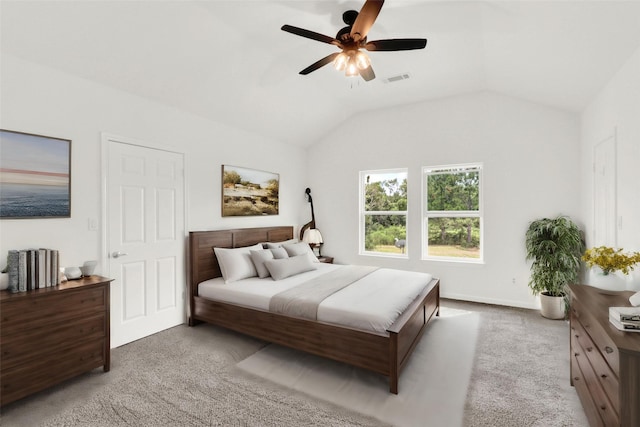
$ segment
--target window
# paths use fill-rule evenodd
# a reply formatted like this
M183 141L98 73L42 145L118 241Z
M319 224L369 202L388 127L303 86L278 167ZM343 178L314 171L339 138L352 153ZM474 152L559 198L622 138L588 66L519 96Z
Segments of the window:
M402 169L367 171L360 172L360 254L388 256L407 257L407 240L406 235L407 213L407 169Z
M470 164L423 168L423 177L425 201L424 205L423 252L423 259L436 259L466 261L482 261L482 164Z

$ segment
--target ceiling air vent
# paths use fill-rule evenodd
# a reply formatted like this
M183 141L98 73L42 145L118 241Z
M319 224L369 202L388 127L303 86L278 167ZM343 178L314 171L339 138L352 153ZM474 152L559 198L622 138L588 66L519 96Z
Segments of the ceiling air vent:
M405 80L410 78L410 74L408 73L405 73L382 79L384 83L391 83L400 81Z

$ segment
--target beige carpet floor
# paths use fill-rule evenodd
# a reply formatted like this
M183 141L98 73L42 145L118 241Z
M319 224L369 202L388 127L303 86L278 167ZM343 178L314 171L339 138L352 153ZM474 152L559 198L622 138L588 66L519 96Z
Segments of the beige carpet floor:
M354 371L345 366L334 366L337 372L353 372L347 381L354 390L345 392L338 386L329 393L343 396L339 400L327 395L327 380L307 382L303 392L296 390L296 384L283 385L265 378L267 373L250 374L236 364L273 350L264 342L208 325L176 327L113 350L111 371L105 374L98 369L40 393L3 407L0 412L0 425L5 426L331 426L431 425L512 427L527 426L554 427L587 427L587 422L574 389L569 384L568 322L546 320L535 311L443 300L443 314L471 312L437 319L427 330L416 353L401 377L399 396L388 395L386 378ZM304 377L298 372L308 370L307 356L300 356L292 365L290 377ZM405 392L411 390L429 397L411 403ZM373 405L385 412L402 411L392 417L381 415ZM439 368L424 372L425 365ZM425 404L432 409L423 411Z
M462 426L465 400L473 365L479 321L479 315L473 312L445 307L441 311L441 316L433 319L416 348L400 378L398 395L389 393L387 378L380 375L333 361L276 345L270 345L242 361L237 366L255 375L323 400L366 414L399 427L451 427Z

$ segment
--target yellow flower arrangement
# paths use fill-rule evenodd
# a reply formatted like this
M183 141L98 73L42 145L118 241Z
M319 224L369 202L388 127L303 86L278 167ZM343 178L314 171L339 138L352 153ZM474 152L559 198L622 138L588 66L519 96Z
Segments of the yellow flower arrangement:
M595 265L602 269L605 275L620 270L623 274L628 275L631 270L634 270L634 265L640 262L640 252L623 253L623 249L614 249L610 247L602 246L587 249L581 259L591 268Z

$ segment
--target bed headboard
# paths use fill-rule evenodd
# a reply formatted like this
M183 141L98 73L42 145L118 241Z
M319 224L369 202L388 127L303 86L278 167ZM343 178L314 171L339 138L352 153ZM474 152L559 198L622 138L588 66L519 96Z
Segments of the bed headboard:
M197 295L197 285L203 281L221 276L221 272L212 247L233 248L248 246L263 242L275 242L293 239L293 226L278 226L271 227L202 231L194 231L189 233L189 282L190 309L193 310L193 297Z

